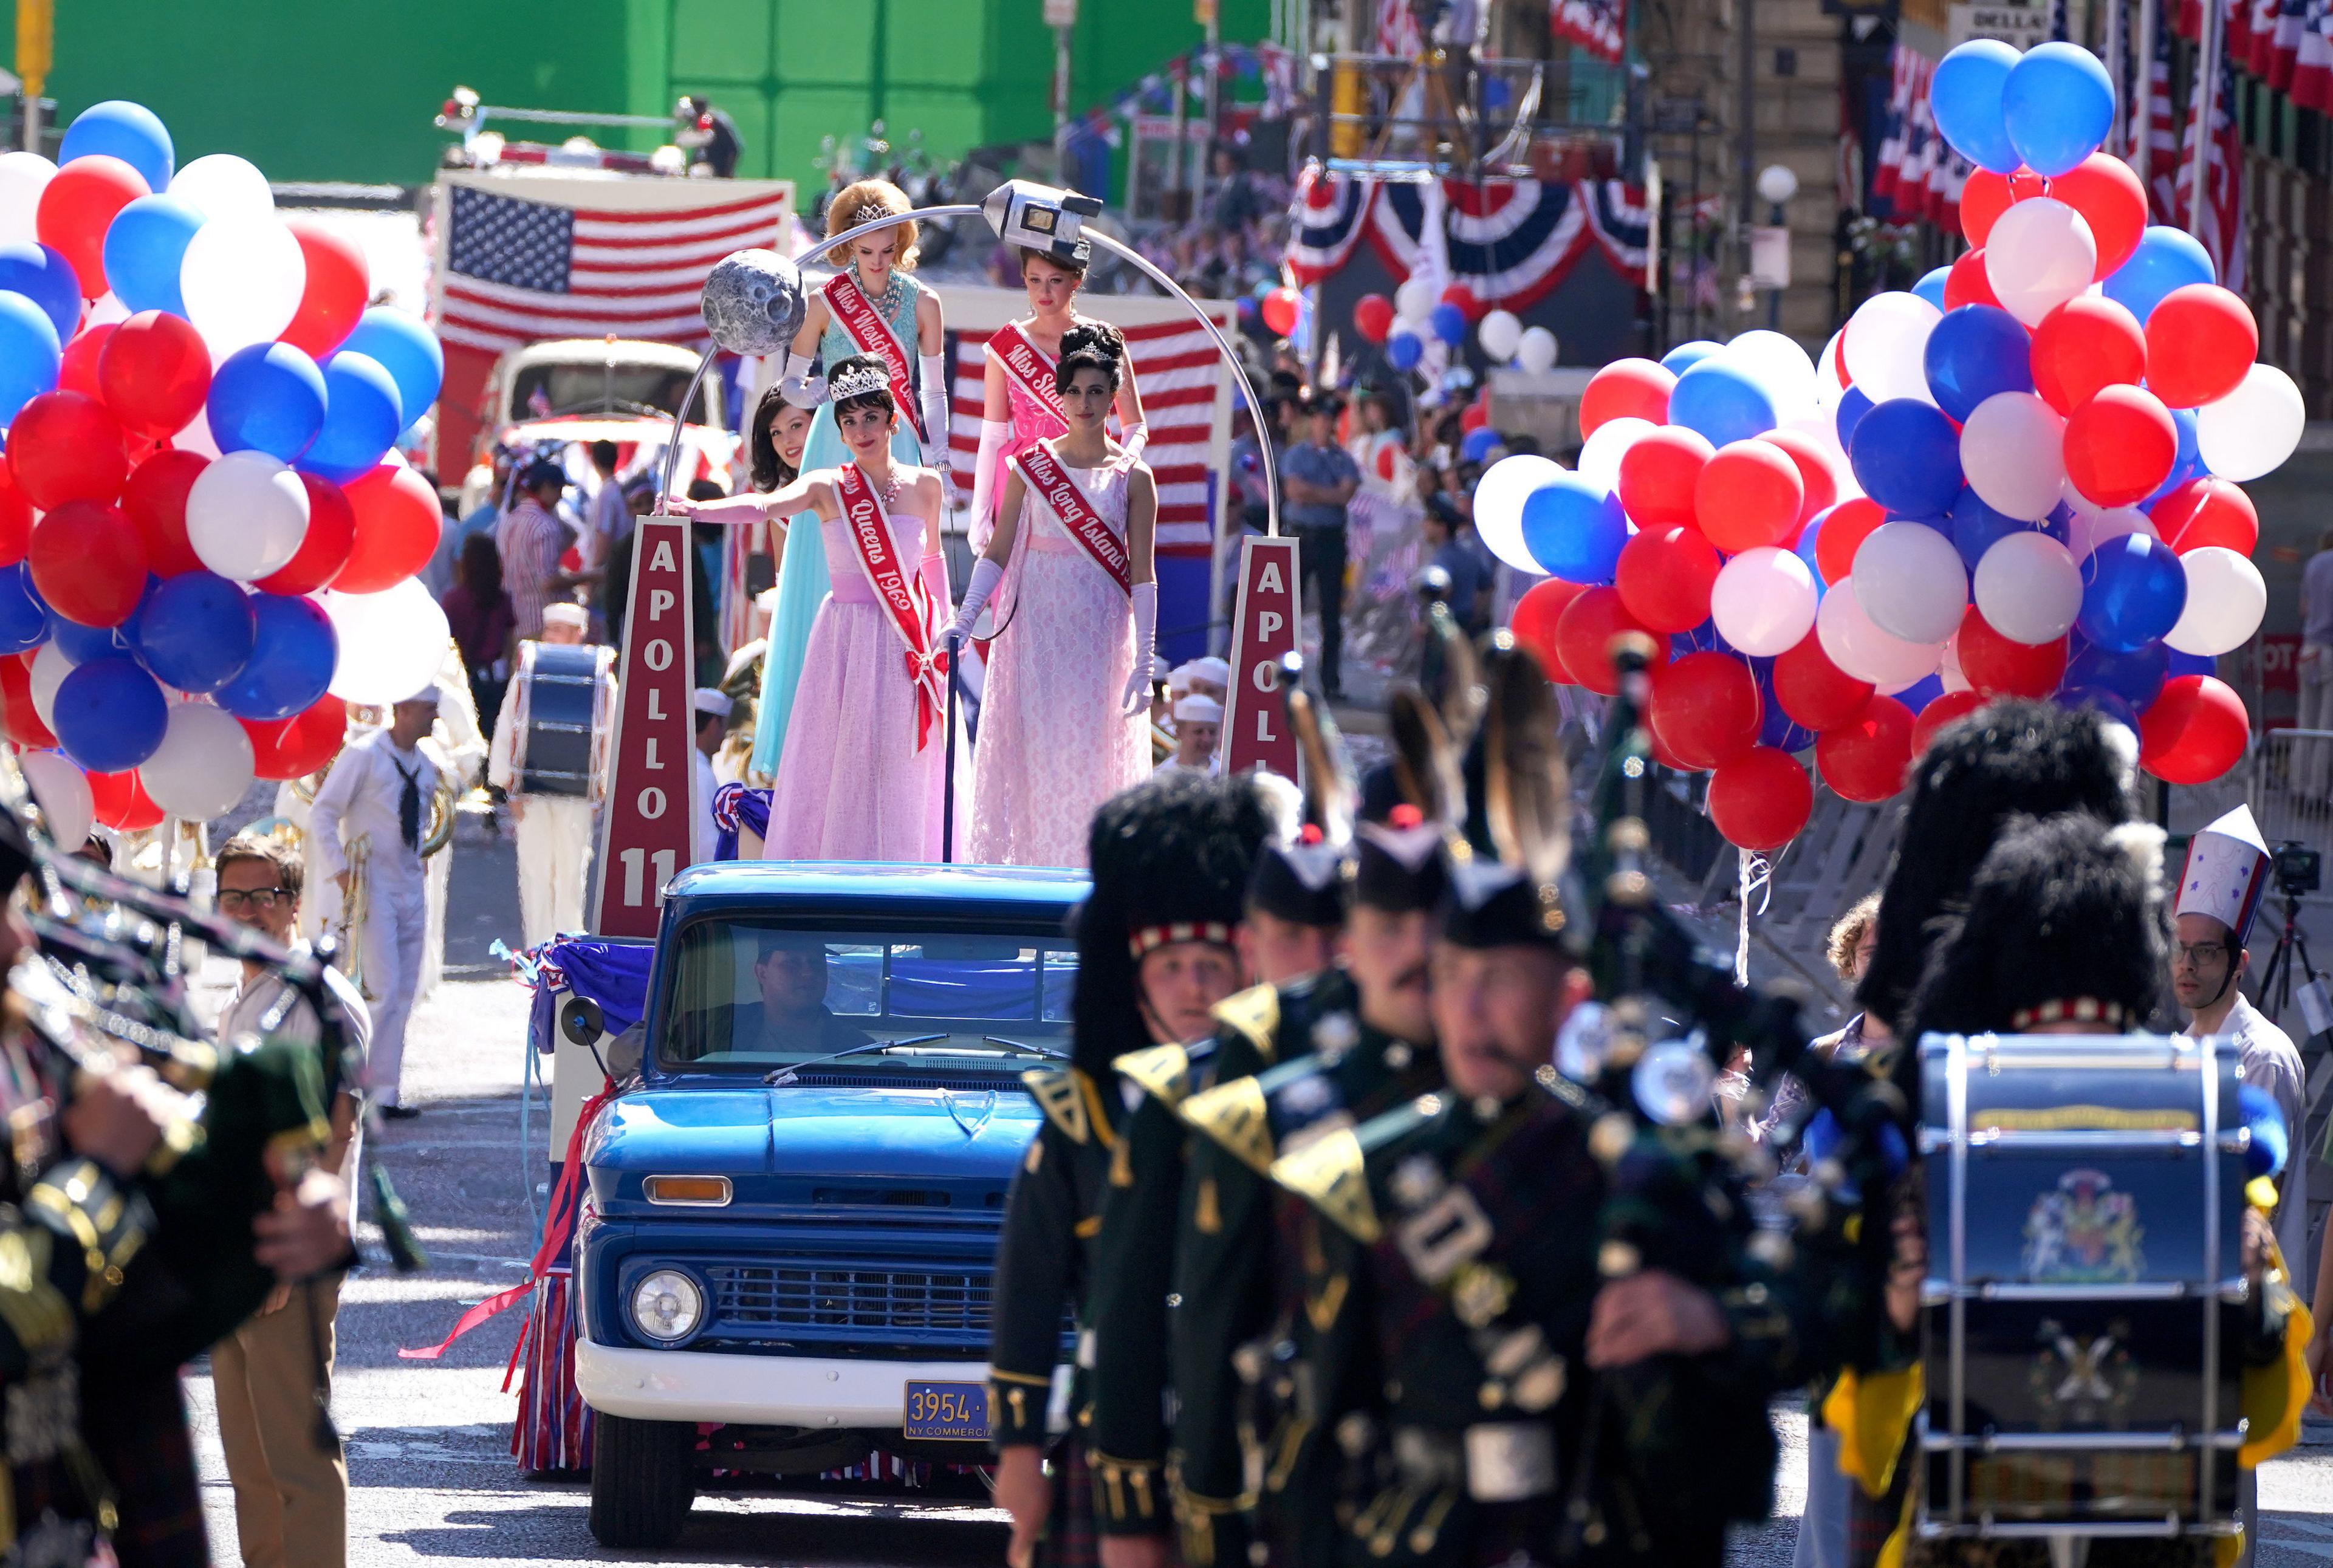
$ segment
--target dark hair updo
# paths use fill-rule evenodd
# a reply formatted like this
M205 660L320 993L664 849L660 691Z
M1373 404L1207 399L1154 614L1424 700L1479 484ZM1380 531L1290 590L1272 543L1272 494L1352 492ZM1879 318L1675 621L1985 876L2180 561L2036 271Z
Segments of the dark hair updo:
M1126 346L1119 329L1104 322L1079 322L1063 332L1054 379L1056 393L1067 394L1077 372L1088 369L1099 370L1106 376L1114 395L1123 382Z
M871 390L846 397L834 397L833 401L837 419L847 411L869 408L879 409L888 415L897 416L898 405L888 380L888 370L883 361L872 355L854 354L841 359L827 369L827 378L830 390L847 377L872 370L880 378L879 385Z
M1061 255L1021 245L1018 249L1025 282L1027 266L1032 261L1040 262L1070 274L1082 282L1090 267L1090 258Z

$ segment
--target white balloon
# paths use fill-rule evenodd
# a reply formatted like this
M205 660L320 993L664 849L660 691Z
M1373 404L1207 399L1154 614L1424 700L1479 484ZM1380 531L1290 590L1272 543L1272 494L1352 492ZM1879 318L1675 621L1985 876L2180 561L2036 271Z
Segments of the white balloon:
M2068 548L2077 563L2086 559L2104 544L2130 534L2142 533L2150 537L2159 537L2159 533L2150 515L2136 507L2121 507L2093 513L2077 512L2069 526Z
M164 737L156 751L139 767L139 778L150 798L168 814L190 821L206 821L226 814L243 798L254 779L255 757L250 735L232 715L206 702L180 702L170 707Z
M1559 354L1558 341L1552 332L1541 326L1533 326L1525 330L1521 336L1517 351L1517 361L1522 370L1533 374L1543 373L1554 367Z
M1930 303L1908 292L1896 291L1875 294L1855 312L1844 332L1840 350L1850 382L1875 403L1896 398L1911 398L1933 404L1934 398L1927 385L1924 361L1925 342L1942 313Z
M1485 314L1477 326L1478 341L1484 354L1494 361L1504 362L1512 359L1517 352L1523 329L1520 320L1512 313L1503 309L1493 309Z
M2263 577L2251 561L2232 549L2213 546L2194 549L2180 558L2187 581L2186 604L2179 620L2164 639L2166 645L2181 653L2217 657L2250 642L2264 617L2267 595Z
M1618 466L1628 448L1658 428L1652 422L1639 418L1624 416L1608 420L1588 438L1579 453L1576 472L1583 478L1608 491L1617 488ZM1481 503L1478 491L1477 501L1478 513Z
M1852 586L1852 575L1832 584L1822 599L1815 622L1819 646L1839 669L1853 678L1898 689L1937 669L1942 657L1942 643L1914 643L1891 636L1871 622Z
M295 236L281 221L272 216L212 218L197 229L181 259L180 286L187 317L202 335L216 364L239 348L274 340L291 322L299 307L306 280L305 261Z
M1844 329L1833 333L1816 362L1815 399L1818 409L1828 409L1835 406L1843 395L1845 390L1841 378L1840 354L1844 333Z
M382 592L358 595L327 592L319 598L339 637L339 657L330 692L351 703L383 707L405 698L434 678L443 660L450 630L444 612L418 579L410 578Z
M46 821L53 843L70 853L86 842L94 821L94 804L91 785L83 771L58 752L29 752L18 757L20 768Z
M83 322L84 328L118 323L128 319L131 313L115 293L110 290L89 304Z
M1816 403L1817 370L1813 361L1796 341L1778 332L1758 328L1737 335L1722 350L1719 357L1740 368L1772 399L1780 424L1787 424L1812 411Z
M2097 264L2097 243L2088 221L2070 206L2049 197L2039 197L2015 202L1997 218L1984 245L1986 276L2002 307L2030 330L2055 309L2089 288Z
M30 243L37 241L36 215L40 198L58 166L46 157L29 151L13 151L0 154L0 244Z
M1973 689L1962 667L1958 652L1957 634L1944 645L1942 661L1937 671L1943 689L1946 693Z
M1794 553L1773 546L1762 546L1736 554L1723 566L1711 589L1711 614L1720 635L1740 652L1753 657L1771 657L1797 646L1816 623L1818 596L1811 570Z
M274 214L274 197L265 176L252 163L237 155L219 153L198 157L176 171L168 188L169 194L189 203L208 220L266 217Z
M2007 516L2028 522L2041 522L2055 508L2067 485L2062 452L2064 419L2040 398L2030 392L2005 391L1990 396L1971 411L1959 438L1962 466L1969 486L1986 505Z
M59 686L76 666L53 640L41 646L34 654L28 671L29 694L42 725L54 733L53 704Z
M1479 539L1503 562L1534 577L1548 575L1525 549L1522 529L1522 507L1530 495L1565 471L1559 464L1538 455L1520 454L1501 459L1483 473L1474 495L1474 519Z
M1919 522L1899 520L1887 523L1866 537L1856 552L1849 576L1865 613L1877 629L1907 643L1941 644L1956 631L1967 605L1967 583L1964 567L1955 546L1942 531Z
M2045 533L2031 531L2007 534L1990 546L1977 565L1973 586L1974 602L1987 623L2005 639L2036 647L2065 636L2079 612L2083 591L2082 572L2072 552Z
M1403 282L1396 290L1394 302L1398 320L1416 324L1425 323L1439 299L1439 292L1424 274L1416 274Z
M2306 422L2306 408L2290 375L2271 364L2255 363L2235 391L2199 410L2197 421L2198 454L2213 475L2238 484L2260 477L2280 467L2296 450Z
M206 568L222 576L246 582L269 575L291 561L304 538L309 520L309 495L298 474L269 454L245 449L213 459L196 477L187 495L186 510L188 542Z

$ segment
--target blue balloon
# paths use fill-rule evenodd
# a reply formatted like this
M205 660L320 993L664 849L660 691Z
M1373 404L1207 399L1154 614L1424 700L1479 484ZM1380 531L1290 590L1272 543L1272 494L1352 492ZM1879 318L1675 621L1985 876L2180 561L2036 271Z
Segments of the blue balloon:
M365 311L353 332L340 345L340 351L360 353L376 361L388 370L398 387L400 405L408 421L418 418L436 400L444 375L444 354L437 337L418 317L387 306L374 306Z
M1522 530L1526 549L1548 573L1568 582L1589 584L1609 583L1628 534L1627 521L1618 496L1575 474L1564 473L1537 488L1525 499L1522 515Z
M1850 450L1855 430L1875 405L1869 396L1859 389L1851 386L1845 389L1834 412L1834 423L1839 442L1842 450Z
M2240 1115L2251 1136L2244 1156L2247 1178L2273 1177L2282 1169L2290 1150L2290 1140L2284 1118L2273 1097L2263 1088L2249 1082L2239 1085Z
M1461 445L1461 457L1464 461L1480 464L1485 461L1492 450L1503 443L1503 438L1500 432L1485 426L1464 434Z
M1945 311L1945 284L1951 271L1949 265L1932 269L1915 284L1911 292L1929 303L1940 312Z
M2006 391L2032 392L2030 333L2007 312L1993 305L1970 304L1947 312L1931 331L1925 351L1924 366L1926 381L1940 408L1955 421L1964 422L1976 407L1991 396Z
M1819 603L1820 596L1828 591L1828 584L1822 573L1818 558L1818 544L1822 526L1836 507L1823 509L1808 522L1792 549L1807 567L1814 580Z
M2102 717L2125 726L2135 733L2138 726L2137 711L2123 695L2107 687L2091 685L2078 686L2067 685L2060 688L2053 699L2070 711L2088 707L2098 712Z
M1714 620L1704 620L1702 623L1686 631L1671 634L1671 650L1673 658L1694 652L1720 652L1733 654L1739 653L1716 630Z
M2014 47L1998 39L1973 39L1951 50L1935 69L1931 87L1932 111L1938 130L1954 150L1979 167L1998 174L2012 174L2019 167L2022 158L2011 139L2004 120L2003 96L2011 73L2021 56Z
M1941 409L1913 399L1892 399L1876 405L1858 424L1849 447L1850 467L1867 495L1894 516L1923 518L1947 513L1963 486L1957 433Z
M77 666L116 654L134 654L132 649L117 640L118 627L84 627L52 611L49 614L48 627L51 639L68 659Z
M322 368L327 405L322 428L297 466L343 485L371 470L389 448L403 423L396 384L386 370L370 357L343 351L331 356Z
M2218 672L2218 659L2215 656L2185 653L2166 646L2167 661L2166 679L2191 674L2217 677Z
M81 319L82 303L79 282L65 256L53 248L33 242L18 242L0 245L0 289L22 294L40 308L52 323L61 344L71 339Z
M1423 342L1415 333L1405 331L1393 333L1386 340L1385 351L1387 361L1397 369L1406 371L1414 368L1423 356Z
M1687 368L1671 390L1667 422L1694 429L1718 447L1757 436L1775 428L1779 422L1773 398L1757 380L1734 365L1720 360L1704 360Z
M2077 624L2092 647L2127 654L2161 639L2177 621L2186 601L2186 582L2178 556L2159 540L2140 532L2111 539L2097 548L2083 563L2084 591Z
M142 611L137 641L144 664L158 679L182 691L203 694L216 691L240 673L252 658L258 626L250 596L238 583L206 571L193 571L161 582Z
M1802 751L1815 744L1817 736L1794 723L1782 709L1773 692L1771 659L1752 659L1761 706L1761 726L1760 744L1792 753Z
M51 634L48 610L31 583L28 564L21 563L0 570L0 655L24 652L38 647Z
M1436 304L1428 314L1428 324L1435 336L1445 344L1457 345L1464 341L1467 324L1464 311L1455 304L1445 302Z
M125 653L114 653L79 666L64 676L53 702L53 728L61 749L87 771L115 773L137 767L153 755L161 743L167 724L168 703L157 681Z
M2068 688L2091 688L2107 691L2121 698L2134 712L2142 711L2154 703L2167 678L2168 650L2159 641L2124 654L2089 645L2078 628L2069 648L2070 657L2062 687Z
M2177 447L2173 467L2161 485L2137 504L2141 510L2150 511L2155 504L2176 489L2208 472L2201 460L2198 444L2198 409L2170 409L2177 437Z
M2216 281L2212 258L2198 240L2180 229L2159 225L2146 226L2133 255L2100 284L2104 296L2125 306L2144 324L2161 300L2179 287Z
M238 349L218 365L210 386L206 404L210 431L223 453L255 448L288 463L301 457L317 438L326 418L326 382L313 361L303 351L283 342L264 342Z
M155 309L183 316L187 313L179 282L185 249L205 220L202 213L185 200L164 194L138 198L123 207L105 232L102 263L110 287L131 313Z
M1998 513L1979 498L1973 489L1963 489L1952 505L1944 530L1951 537L1965 565L1973 572L1994 543L2010 534L2035 530L2035 524Z
M1723 345L1712 340L1695 340L1675 346L1664 355L1659 362L1674 375L1680 376L1692 366L1721 351Z
M283 720L305 710L325 693L337 660L337 633L321 607L308 597L259 592L249 598L255 619L255 635L249 659L241 671L214 693L216 704L239 717L258 721Z
M78 114L63 134L59 151L60 166L84 156L101 155L115 157L137 170L154 192L165 190L174 171L174 147L168 130L159 117L144 106L127 101L107 101L95 103Z
M1929 704L1944 694L1944 687L1939 674L1932 672L1916 682L1911 687L1894 693L1895 699L1902 703L1915 716L1922 712Z
M2001 113L2008 139L2027 167L2048 178L2073 170L2100 146L2112 125L2115 98L2113 82L2102 63L2087 49L2069 42L2046 42L2026 52L2011 71L2002 91Z
M0 426L13 420L18 410L33 398L57 386L61 363L61 343L52 321L34 302L15 292L0 292Z

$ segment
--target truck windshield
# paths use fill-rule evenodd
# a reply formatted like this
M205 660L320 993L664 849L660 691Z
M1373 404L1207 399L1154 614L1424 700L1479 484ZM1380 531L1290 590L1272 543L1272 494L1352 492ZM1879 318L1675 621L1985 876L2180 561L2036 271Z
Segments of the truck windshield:
M555 361L525 365L514 371L508 408L511 418L524 419L603 414L671 416L687 390L692 374L688 370L651 364ZM712 423L705 392L701 390L688 422L701 424Z
M675 988L657 1044L659 1062L667 1067L771 1070L852 1051L851 1071L878 1072L906 1066L929 1072L937 1054L953 1066L976 1065L985 1057L998 1066L1030 1066L1027 1057L1065 1051L1076 959L1074 948L1060 936L825 931L709 919L685 927L679 935ZM893 1041L902 1048L888 1053L860 1049Z

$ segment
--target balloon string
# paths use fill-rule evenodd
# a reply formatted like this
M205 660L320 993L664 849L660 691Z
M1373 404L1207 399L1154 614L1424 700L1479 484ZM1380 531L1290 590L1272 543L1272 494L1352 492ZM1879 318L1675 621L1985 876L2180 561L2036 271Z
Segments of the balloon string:
M1740 906L1734 970L1737 984L1747 987L1749 981L1750 924L1752 916L1751 899L1752 892L1760 894L1757 914L1765 914L1771 894L1771 866L1764 855L1743 849L1737 849L1737 888Z

